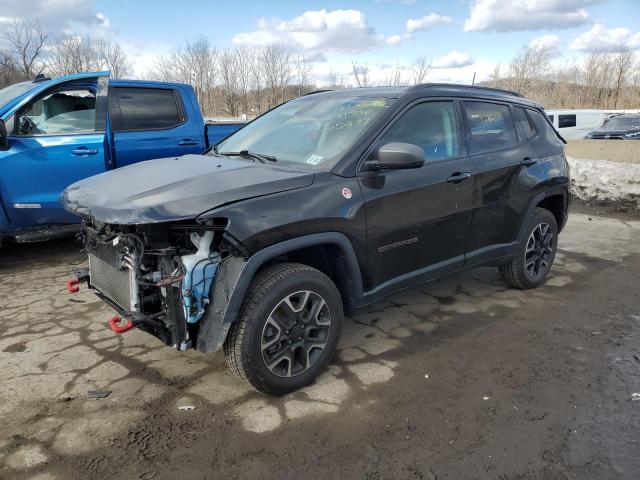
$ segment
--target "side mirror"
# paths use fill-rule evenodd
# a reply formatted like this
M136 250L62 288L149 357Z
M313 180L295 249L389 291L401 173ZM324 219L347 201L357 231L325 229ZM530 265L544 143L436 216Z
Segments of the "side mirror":
M417 145L405 143L392 142L384 145L378 149L376 158L365 162L368 170L376 170L407 169L418 168L422 167L425 161L425 157L424 150Z
M0 151L5 151L9 149L9 141L7 132L6 127L4 121L0 120Z

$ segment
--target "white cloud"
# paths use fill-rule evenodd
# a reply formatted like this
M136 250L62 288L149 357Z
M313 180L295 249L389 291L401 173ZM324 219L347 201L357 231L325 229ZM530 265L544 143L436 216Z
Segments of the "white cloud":
M95 11L95 0L22 0L15 2L4 1L2 7L2 23L25 20L30 21L38 21L44 30L54 35L62 33L90 33L97 27L104 31L110 28L109 19L102 13Z
M499 32L550 29L561 29L579 26L590 22L589 16L584 7L600 2L602 0L474 0L469 18L465 20L464 31L495 31Z
M406 25L407 31L412 32L426 30L434 26L439 25L448 25L453 23L453 18L448 16L443 16L436 13L431 13L418 19L411 18L407 20Z
M556 35L550 34L549 35L545 35L534 38L529 44L529 48L540 49L546 48L550 49L554 49L558 47L560 41L560 37Z
M403 39L400 35L393 35L391 36L390 36L385 39L385 44L393 46L397 46L401 44Z
M259 45L279 42L294 46L307 51L327 51L351 53L359 53L379 44L383 40L368 23L366 16L358 10L337 10L329 11L324 9L317 11L308 11L301 15L290 20L281 20L269 21L262 19L258 22L258 30L239 34L233 38L233 42L237 44L246 43Z
M625 46L634 50L640 49L640 32L635 33L625 28L614 28L608 29L602 24L595 24L590 30L577 36L570 45L569 49L591 52L599 51L604 52L614 52L621 46Z
M460 68L472 65L475 61L473 58L466 54L456 51L452 51L436 59L432 63L432 68L437 69Z

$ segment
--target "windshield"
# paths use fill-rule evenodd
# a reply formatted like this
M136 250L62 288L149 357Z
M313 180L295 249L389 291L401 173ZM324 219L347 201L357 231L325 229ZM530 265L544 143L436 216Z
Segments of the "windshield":
M356 96L351 97L339 96L311 95L293 100L282 105L267 113L217 145L216 152L220 154L245 151L275 157L278 162L293 162L301 166L314 169L327 169L333 166L344 152L354 143L368 125L393 103L394 99Z
M9 86L0 90L0 107L5 105L22 94L34 88L34 84L30 82L23 82L25 83L20 83Z
M622 130L640 128L640 116L627 116L623 117L614 117L607 123L605 128L608 130Z

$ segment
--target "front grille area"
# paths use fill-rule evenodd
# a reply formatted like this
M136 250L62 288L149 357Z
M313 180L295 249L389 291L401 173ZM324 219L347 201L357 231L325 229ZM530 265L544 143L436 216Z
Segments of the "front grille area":
M119 250L110 244L103 244L89 251L89 268L91 285L101 293L123 309L127 311L133 311L137 310L135 302L132 302L132 293L135 283L135 275L130 269L122 266L121 254Z

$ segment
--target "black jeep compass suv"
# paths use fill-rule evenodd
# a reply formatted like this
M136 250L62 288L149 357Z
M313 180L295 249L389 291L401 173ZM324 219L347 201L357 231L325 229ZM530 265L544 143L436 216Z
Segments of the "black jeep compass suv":
M497 266L507 284L524 290L542 285L552 266L559 233L567 220L569 173L561 138L549 123L543 107L513 92L457 85L427 84L404 88L366 88L314 93L287 102L254 120L204 154L154 160L128 166L75 183L62 194L65 208L81 216L89 266L67 283L72 292L84 281L119 314L108 322L117 334L137 326L180 350L191 348L210 353L223 347L229 365L240 378L262 393L284 394L310 383L327 365L335 351L345 311L360 309L391 293L451 273L478 266Z

